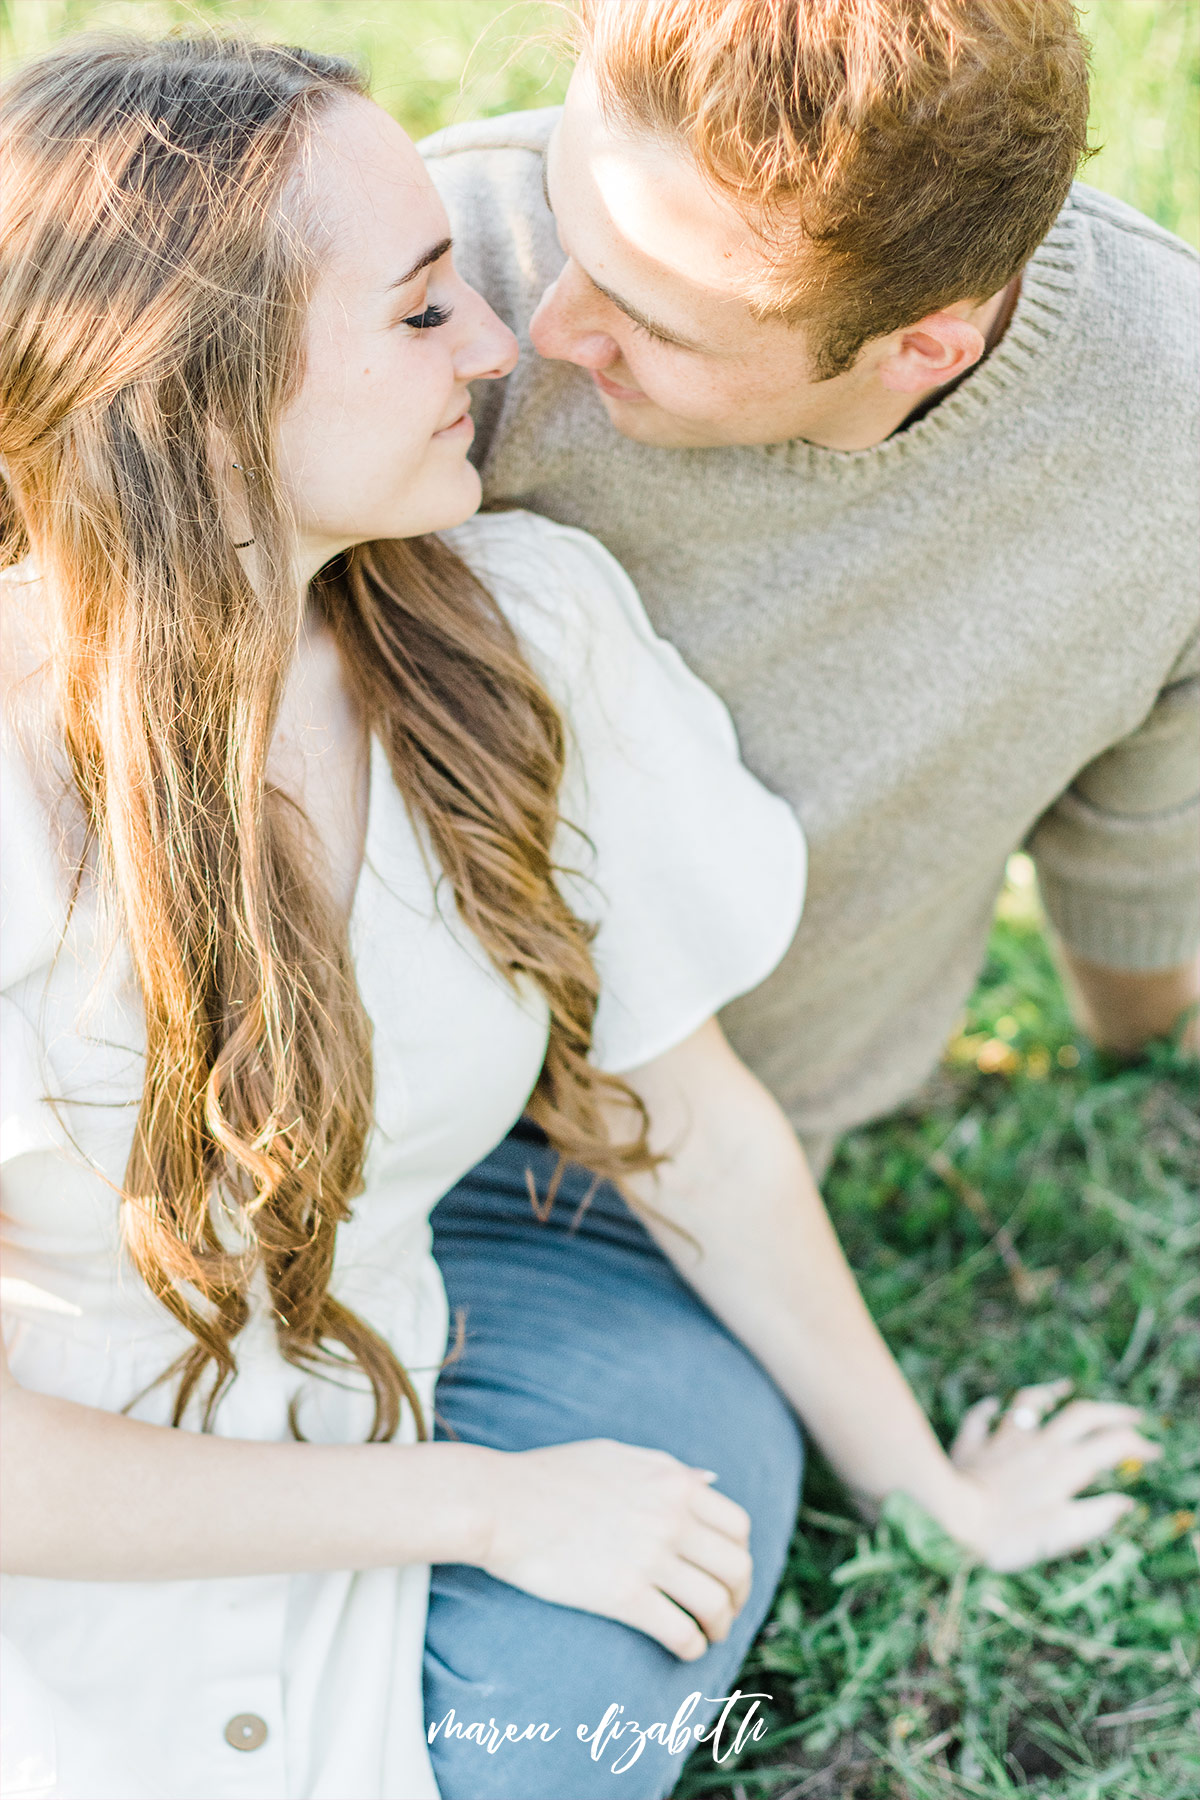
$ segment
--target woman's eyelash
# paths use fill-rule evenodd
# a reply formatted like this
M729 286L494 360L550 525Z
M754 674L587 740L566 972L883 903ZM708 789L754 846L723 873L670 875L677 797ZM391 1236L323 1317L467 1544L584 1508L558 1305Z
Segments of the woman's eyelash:
M416 330L434 329L446 323L451 317L452 309L435 304L429 304L419 313L403 319L404 324Z

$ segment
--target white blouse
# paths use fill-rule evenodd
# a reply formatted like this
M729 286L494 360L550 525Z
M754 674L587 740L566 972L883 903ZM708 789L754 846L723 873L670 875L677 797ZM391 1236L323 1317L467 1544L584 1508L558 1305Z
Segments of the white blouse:
M423 1731L421 1674L428 1568L138 1583L3 1579L5 1727L2 1793L15 1800L436 1800ZM728 1001L763 981L789 945L801 908L806 854L794 815L743 768L726 708L653 633L629 579L595 540L526 513L482 516L446 536L494 592L569 725L562 815L587 836L565 829L558 851L570 904L599 927L593 950L602 983L592 1054L606 1070L629 1070L669 1050ZM90 884L68 908L74 845L46 796L45 773L7 711L3 764L2 1104L4 1331L14 1375L28 1388L118 1411L190 1343L122 1255L117 1202L140 1095L145 1026L127 955L111 938ZM430 1209L518 1120L539 1074L548 1034L546 1003L530 984L515 994L459 920L447 882L433 873L378 741L372 743L366 852L350 918L357 979L373 1027L377 1103L361 1195L338 1237L331 1291L384 1334L413 1378L428 1416L447 1333L445 1292L430 1246ZM287 1366L261 1309L237 1339L238 1376L217 1409L214 1429L224 1436L284 1441L292 1396L310 1440L362 1441L372 1409L365 1380L338 1387ZM133 1417L167 1423L171 1396L160 1387L136 1403Z

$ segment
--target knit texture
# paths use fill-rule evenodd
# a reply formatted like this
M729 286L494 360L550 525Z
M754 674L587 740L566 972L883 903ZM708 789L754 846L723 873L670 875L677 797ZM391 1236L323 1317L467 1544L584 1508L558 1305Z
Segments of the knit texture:
M1017 310L1001 343L967 380L921 419L869 451L837 452L803 443L691 450L644 447L618 435L584 371L535 356L527 333L532 309L563 261L542 189L542 159L555 109L449 128L422 146L450 214L459 266L520 337L522 361L508 381L479 387L477 450L487 502L517 504L595 533L629 570L655 626L730 706L747 765L795 808L810 842L807 910L789 953L768 982L722 1015L734 1046L779 1098L810 1142L887 1110L914 1091L937 1058L978 973L1007 856L1024 843L1032 850L1051 921L1079 955L1120 968L1155 969L1186 961L1200 943L1200 740L1198 734L1197 266L1190 249L1123 204L1079 185L1027 269Z

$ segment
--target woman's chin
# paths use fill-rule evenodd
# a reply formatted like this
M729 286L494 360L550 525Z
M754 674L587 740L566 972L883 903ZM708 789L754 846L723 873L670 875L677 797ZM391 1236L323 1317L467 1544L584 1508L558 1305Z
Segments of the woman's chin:
M326 527L322 536L354 543L415 538L462 524L478 511L482 500L482 488L478 471L464 458L463 464L450 475L443 475L437 482L408 493L393 513L383 507L373 508L371 521L361 517L356 521L341 520L341 530Z
M465 461L460 479L452 486L447 484L444 495L439 494L436 500L431 499L428 522L411 531L408 535L422 535L427 532L441 531L463 523L478 511L482 500L482 484L477 471L471 463Z

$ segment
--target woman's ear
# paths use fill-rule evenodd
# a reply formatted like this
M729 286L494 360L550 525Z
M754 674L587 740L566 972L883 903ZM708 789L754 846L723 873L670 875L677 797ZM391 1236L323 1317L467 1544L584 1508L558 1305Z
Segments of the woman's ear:
M213 482L218 495L221 516L235 548L241 550L249 547L254 541L247 485L256 478L255 472L244 464L228 431L222 426L214 422L208 426L208 452Z

